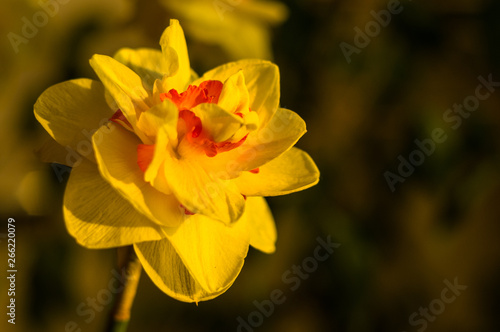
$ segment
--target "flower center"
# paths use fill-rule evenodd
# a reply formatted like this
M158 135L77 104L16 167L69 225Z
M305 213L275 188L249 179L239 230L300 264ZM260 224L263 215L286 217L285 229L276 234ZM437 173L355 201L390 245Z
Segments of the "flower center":
M175 89L171 89L169 92L160 94L161 101L168 99L172 101L178 107L179 111L191 109L202 103L217 103L222 90L223 83L215 80L203 81L199 86L189 85L187 90L179 94Z
M177 128L179 139L185 138L190 143L201 148L208 157L214 157L219 153L229 151L240 146L246 139L247 135L236 141L229 139L222 142L215 142L207 133L203 131L203 125L200 119L191 109L203 103L213 103L217 104L223 87L223 83L215 80L203 81L199 86L190 85L187 90L179 94L174 88L167 92L160 95L162 102L167 99L173 102L177 107L179 111L179 119ZM238 116L243 117L242 113L236 113Z
M217 142L212 139L209 133L203 130L203 124L201 120L191 109L203 103L213 103L217 104L223 87L223 83L215 80L203 81L199 86L189 85L186 91L179 94L174 88L166 93L159 94L162 102L168 99L177 106L179 113L179 119L177 125L177 129L179 144L183 140L201 151L209 157L215 157L217 154L235 149L244 143L248 135L247 134L241 138L241 134L237 139L231 138L221 142ZM145 172L149 166L153 158L155 144L151 145L139 144L137 150L137 162L141 170ZM111 120L121 124L128 123L121 112L117 112ZM243 118L244 114L237 112L235 114Z

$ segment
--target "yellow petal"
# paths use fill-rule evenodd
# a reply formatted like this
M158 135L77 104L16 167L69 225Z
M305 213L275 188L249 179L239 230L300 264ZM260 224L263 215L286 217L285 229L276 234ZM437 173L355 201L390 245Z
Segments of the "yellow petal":
M166 194L172 193L166 180L162 166L169 148L177 145L177 131L178 111L176 106L167 99L143 113L138 123L138 128L147 135L152 142L148 144L155 144L153 158L144 175L144 180L151 183L158 190Z
M247 197L247 211L245 214L248 220L248 226L250 233L250 245L259 250L266 253L272 253L276 250L275 245L277 237L276 225L275 224L274 219L265 199L262 197Z
M243 124L243 119L237 115L234 114L227 111L216 104L203 103L191 109L193 113L200 118L204 131L206 131L215 142L222 142L230 139Z
M166 100L158 104L157 104L141 114L141 116L137 124L137 128L149 138L150 142L143 142L146 144L155 144L157 134L161 130L165 130L170 140L176 140L177 136L177 122L179 113L177 107L170 100Z
M159 50L144 48L134 50L127 48L122 48L114 56L115 59L131 69L140 76L143 82L145 83L147 90L152 91L156 79L161 79L165 75L170 76L175 73L178 69L177 53L171 48L167 48L164 53L160 52Z
M159 240L165 237L160 227L138 212L109 185L101 176L95 164L85 160L78 166L72 169L67 185L64 197L64 215L66 226L70 234L82 245L89 248L108 248L129 245L136 242Z
M219 99L217 104L221 107L228 111L233 113L238 112L243 112L247 113L249 108L249 96L248 91L245 84L245 79L242 71L238 71L238 72L232 75L224 81L222 90L220 94Z
M166 75L161 79L155 80L153 89L153 93L152 100L157 102L161 101L160 94L166 92L170 91L170 89L174 88L169 86L169 82L170 78ZM193 70L191 68L191 72L190 77L188 81L188 85L199 78L198 74ZM173 52L177 57L177 53ZM178 92L182 92L180 89Z
M154 151L153 158L150 163L144 174L144 180L153 184L154 187L157 187L157 181L161 181L160 185L163 189L163 187L168 187L167 183L163 184L163 179L165 178L163 170L164 161L167 156L167 151L169 144L169 140L168 135L165 130L160 130L156 138L155 146ZM169 188L168 192L165 192L159 188L157 189L165 193L171 193ZM158 171L162 168L162 172Z
M163 193L168 195L172 195L173 194L171 189L166 179L166 176L164 170L163 161L160 165L159 170L154 178L150 181L151 185L159 191Z
M206 163L210 163L210 169L226 170L230 177L237 176L239 171L248 171L260 167L290 149L306 131L305 122L294 112L280 108L266 126L250 134L243 145L233 150L219 154Z
M157 287L171 297L177 300L190 303L202 301L211 299L223 292L225 289L215 294L208 293L195 281L170 243L167 239L161 241L147 242L140 245L134 245L135 251L145 271Z
M218 174L207 171L203 167L197 160L183 158L179 159L168 156L164 162L166 179L170 188L176 197L189 211L199 214L227 223L232 223L239 219L244 212L245 202L243 197L234 183L230 180L224 180L218 177Z
M259 168L259 172L256 174L249 172L242 172L239 178L234 179L242 194L249 196L272 196L283 195L306 189L318 183L319 179L319 171L311 157L305 152L297 148L292 148L280 156Z
M177 228L167 231L167 240L140 243L135 245L136 251L147 273L158 287L171 296L179 300L189 302L196 302L210 299L222 293L229 288L236 278L242 267L248 250L249 238L246 219L242 218L232 226L228 227L218 222L200 215L193 215Z
M242 60L223 65L207 72L200 78L191 84L198 85L205 80L218 80L223 82L231 76L241 70L244 76L245 84L249 94L249 107L258 114L260 121L260 127L265 126L279 106L280 91L279 70L277 66L270 62L261 60Z
M170 19L170 26L166 28L161 37L160 44L165 61L171 61L172 57L172 50L174 50L177 55L178 69L176 72L168 73L165 77L166 82L164 84L165 92L175 88L178 91L184 91L187 87L191 78L191 71L187 47L183 30L178 21L174 19Z
M78 79L60 83L48 88L38 99L34 106L34 110L35 116L49 134L61 145L67 150L67 154L64 158L68 165L68 160L75 159L76 151L81 155L91 160L94 160L91 140L92 134L112 116L113 111L108 108L104 96L104 88L100 82L87 79Z
M249 102L249 94L245 84L244 76L242 71L238 71L237 73L229 77L224 83L217 105L232 113L238 113L242 116L243 122L245 126L237 136L237 140L243 137L249 132L257 129L259 125L259 118L257 112L250 111Z
M172 227L177 225L184 219L184 213L175 197L160 192L148 183L144 181L144 175L137 163L137 147L141 142L134 134L113 123L109 126L114 129L106 131L102 129L96 132L93 137L93 140L97 163L102 176L128 201L140 212L152 220L160 225Z
M148 93L144 88L141 78L132 70L116 60L108 56L95 54L90 60L90 64L118 106L132 126L135 130L137 119L141 113L149 109L148 101L149 97Z

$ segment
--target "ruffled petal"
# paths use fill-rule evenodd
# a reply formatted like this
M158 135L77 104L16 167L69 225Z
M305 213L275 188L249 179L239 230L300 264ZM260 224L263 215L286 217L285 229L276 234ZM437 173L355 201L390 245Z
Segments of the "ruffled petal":
M95 164L85 160L80 165L72 169L67 185L64 197L64 205L63 210L66 226L70 234L82 245L89 248L107 248L123 246L144 241L154 241L166 237L160 227L138 212L113 188L102 178Z
M137 147L141 142L134 134L115 124L110 124L110 131L99 130L93 137L94 148L96 153L96 159L102 176L128 201L140 212L158 224L164 226L172 227L177 225L184 219L184 214L177 199L171 195L167 195L157 190L148 183L144 181L144 175L137 162Z
M155 105L143 113L142 114L137 124L137 128L150 140L145 144L155 144L157 134L161 130L165 130L170 140L175 141L177 138L177 129L178 111L176 105L166 99L165 101Z
M274 253L277 236L277 231L274 219L265 199L262 197L247 197L246 216L248 219L248 226L250 233L250 245L259 250L266 253Z
M127 48L122 48L114 56L115 59L131 69L140 76L145 85L147 90L153 91L153 88L155 80L160 79L165 75L170 76L177 72L178 68L177 53L171 48L167 48L164 53L154 49L142 48L134 50Z
M284 195L306 189L316 184L319 180L319 170L310 156L305 152L297 148L293 148L266 164L260 167L258 173L242 172L240 176L234 180L242 194L249 196L271 196Z
M127 119L134 129L136 128L136 123L141 113L149 109L150 105L148 105L150 96L144 87L140 76L123 64L108 56L95 54L90 60L90 64L103 84Z
M189 302L196 302L210 299L224 292L234 282L242 267L248 250L249 238L246 221L244 217L230 227L209 218L198 215L192 215L176 229L167 230L167 240L139 243L134 246L145 269L155 284L166 293L179 300Z
M244 144L236 149L223 153L219 154L210 160L206 160L206 166L213 170L226 171L230 178L238 176L240 171L248 171L262 166L277 157L291 148L306 131L305 122L295 112L280 108L275 114L269 123L264 127L255 132L251 133Z
M238 72L232 75L224 82L222 90L220 94L219 99L217 104L221 107L230 112L236 113L237 112L249 112L249 94L245 84L245 79L242 71L238 71Z
M93 160L93 151L91 141L92 134L100 127L107 122L114 112L108 108L104 96L104 87L100 82L87 79L77 79L57 84L47 89L38 99L34 106L34 112L35 116L45 129L57 142L68 150L66 160L71 158L70 154L76 154L75 150L81 155Z
M151 161L147 167L144 173L144 180L150 183L157 189L162 192L166 194L170 194L172 193L166 180L164 171L164 161L167 156L167 149L168 149L170 140L169 140L167 132L163 130L159 130L153 150L153 155Z
M177 55L178 71L169 73L164 78L162 84L165 92L167 92L171 89L175 89L178 91L184 91L188 85L192 77L192 72L191 70L187 47L183 30L178 21L174 19L170 19L170 26L166 28L161 37L160 44L165 61L171 61L172 57L172 49Z
M228 111L216 104L202 103L190 110L200 119L203 127L203 131L207 133L214 142L221 142L230 139L243 124L243 119L237 115Z
M260 127L265 126L278 108L280 95L280 83L279 70L277 66L270 62L262 60L242 60L223 65L207 72L200 78L191 84L198 85L202 82L208 80L218 80L223 82L231 76L241 70L244 76L245 84L249 94L249 107L258 114L260 121Z
M140 245L134 245L134 249L145 271L156 286L169 296L177 300L190 303L209 300L217 296L227 289L224 289L217 293L210 293L206 291L195 281L170 243L168 239L164 240L144 243Z
M175 105L168 100L165 100L143 113L138 123L138 128L144 132L147 137L151 140L152 144L149 148L153 153L152 153L150 162L146 166L144 176L144 180L151 183L158 190L166 194L172 193L167 183L163 169L163 163L170 148L177 145L177 133L178 111Z
M200 214L223 222L227 224L232 223L239 219L244 212L245 202L234 182L230 180L224 180L218 177L218 174L207 171L198 161L184 158L179 159L168 156L164 162L164 167L166 179L170 188L176 197L190 212Z

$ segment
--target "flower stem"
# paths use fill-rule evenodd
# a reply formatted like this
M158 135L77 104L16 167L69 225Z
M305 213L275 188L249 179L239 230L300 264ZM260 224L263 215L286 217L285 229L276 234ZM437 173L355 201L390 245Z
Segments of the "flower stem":
M123 276L123 286L120 292L116 294L114 306L111 312L105 332L126 332L130 318L130 312L136 293L142 267L140 262L134 251L132 246L118 248L118 265L119 271Z

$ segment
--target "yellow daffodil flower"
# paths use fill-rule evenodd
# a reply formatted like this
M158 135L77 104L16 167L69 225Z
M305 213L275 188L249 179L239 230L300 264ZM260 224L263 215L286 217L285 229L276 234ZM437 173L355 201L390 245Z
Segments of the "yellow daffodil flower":
M95 54L89 62L100 80L76 79L52 86L41 95L34 108L36 118L48 132L68 153L64 159L72 168L64 198L64 217L68 231L82 245L89 248L106 248L132 245L145 270L156 285L167 294L181 301L196 302L214 298L228 289L241 270L249 245L267 253L275 251L276 231L271 213L263 197L286 194L307 188L317 183L319 172L309 155L293 146L306 130L304 121L294 112L279 107L279 73L276 65L263 60L244 60L220 66L199 77L191 70L183 31L177 20L172 20L160 39L161 51L149 49L121 49L114 58Z

